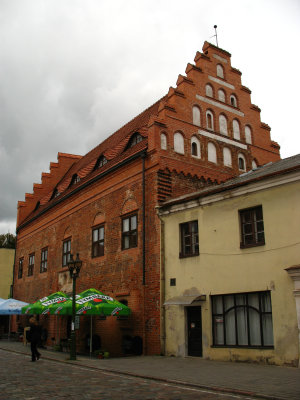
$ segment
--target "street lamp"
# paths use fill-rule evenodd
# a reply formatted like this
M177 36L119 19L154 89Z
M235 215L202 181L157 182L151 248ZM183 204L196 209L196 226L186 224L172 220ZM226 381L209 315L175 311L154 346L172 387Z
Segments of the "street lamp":
M80 270L82 265L82 261L79 259L79 255L78 252L75 261L72 254L70 254L70 258L68 262L67 263L70 274L70 278L71 277L73 281L72 302L72 318L71 337L70 358L70 360L76 360L76 341L75 320L75 307L76 297L75 299L76 293L76 280L79 275Z

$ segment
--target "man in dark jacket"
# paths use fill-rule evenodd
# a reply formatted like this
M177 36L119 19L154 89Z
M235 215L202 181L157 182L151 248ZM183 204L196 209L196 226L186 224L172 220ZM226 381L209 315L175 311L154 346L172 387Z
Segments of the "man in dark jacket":
M38 343L41 341L41 329L35 317L31 317L29 321L30 325L30 335L31 347L32 361L40 360L39 359L41 355L38 351L37 348Z

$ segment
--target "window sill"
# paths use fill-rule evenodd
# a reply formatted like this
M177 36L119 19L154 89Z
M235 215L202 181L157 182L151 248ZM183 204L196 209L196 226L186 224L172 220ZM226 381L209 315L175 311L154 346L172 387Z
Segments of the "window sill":
M262 242L258 243L246 244L240 243L240 247L241 249L245 249L255 247L264 246L265 244L265 242Z
M236 348L241 349L239 348L247 349L252 350L250 349L267 350L273 350L274 348L274 346L257 346L237 345L212 345L211 348Z
M180 259L185 258L187 258L199 256L199 253L192 254L190 255L184 255L180 253L179 256Z

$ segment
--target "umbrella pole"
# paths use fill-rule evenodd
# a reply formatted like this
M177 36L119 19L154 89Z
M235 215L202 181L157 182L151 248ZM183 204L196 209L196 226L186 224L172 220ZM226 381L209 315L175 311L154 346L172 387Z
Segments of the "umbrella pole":
M8 340L10 340L10 336L11 326L11 315L9 315L9 329L8 336Z
M92 314L91 316L90 331L90 357L91 359L92 349Z

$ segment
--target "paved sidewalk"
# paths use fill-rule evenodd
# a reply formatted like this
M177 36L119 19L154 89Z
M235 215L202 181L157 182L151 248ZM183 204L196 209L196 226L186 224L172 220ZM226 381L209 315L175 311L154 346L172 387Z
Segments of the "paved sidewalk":
M184 358L153 356L127 357L113 358L100 360L79 355L76 361L70 361L68 353L57 352L50 350L40 349L43 359L49 359L65 363L70 362L85 367L163 381L233 393L268 399L279 399L300 400L300 368L259 365L247 363L219 362L190 357ZM0 349L25 354L30 354L30 345L25 346L21 343L12 341L0 340Z

